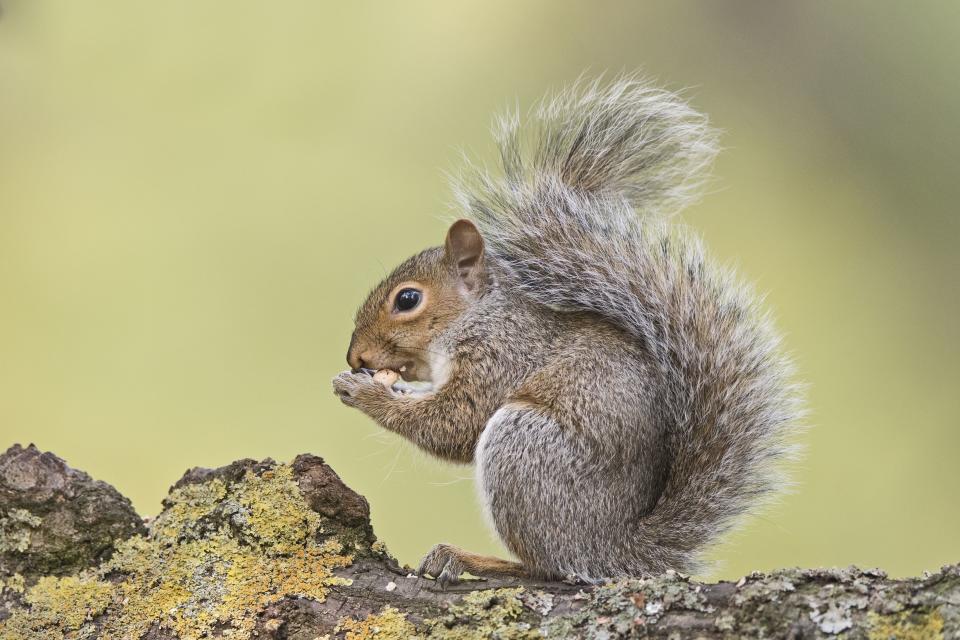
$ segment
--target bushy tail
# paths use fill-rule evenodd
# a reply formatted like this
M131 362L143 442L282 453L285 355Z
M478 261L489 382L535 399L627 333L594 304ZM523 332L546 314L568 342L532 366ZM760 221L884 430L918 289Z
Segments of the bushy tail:
M593 311L633 333L646 347L665 381L662 398L665 423L669 426L673 459L664 495L639 525L635 551L654 572L665 569L691 570L699 550L720 535L763 496L784 485L773 464L790 451L786 438L799 421L798 390L788 381L792 370L766 315L758 310L755 297L728 272L708 263L698 240L665 218L695 198L716 148L715 137L704 116L697 114L677 96L629 78L577 87L545 101L522 128L518 116L500 119L497 130L503 161L502 177L478 171L459 187L460 198L484 236L492 263L504 285L552 308Z

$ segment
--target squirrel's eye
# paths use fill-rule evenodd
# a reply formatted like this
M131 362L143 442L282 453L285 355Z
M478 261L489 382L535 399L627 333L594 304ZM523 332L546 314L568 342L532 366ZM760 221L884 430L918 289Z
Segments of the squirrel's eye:
M419 290L411 288L406 288L398 292L395 298L395 310L403 312L409 311L418 306L422 298L422 294Z

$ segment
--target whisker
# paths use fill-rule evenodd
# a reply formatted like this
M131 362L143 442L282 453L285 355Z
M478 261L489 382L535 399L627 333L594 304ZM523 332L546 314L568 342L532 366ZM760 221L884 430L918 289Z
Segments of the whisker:
M445 356L445 353L427 348L410 345L403 345L398 343L394 345L397 349L406 350L410 350L421 351L440 356Z
M443 482L438 481L434 482L428 483L433 486L449 486L451 485L474 480L473 477L468 476L466 477L457 477L451 480Z
M401 448L397 447L395 456L391 465L387 473L382 482L387 482L396 470L396 467L401 455Z

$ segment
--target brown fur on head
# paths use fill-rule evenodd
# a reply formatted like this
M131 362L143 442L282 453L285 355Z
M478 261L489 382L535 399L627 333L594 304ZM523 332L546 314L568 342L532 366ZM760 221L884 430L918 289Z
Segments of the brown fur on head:
M459 219L449 229L445 245L428 249L410 258L399 266L372 291L357 313L354 330L346 358L351 368L388 369L400 371L405 380L432 380L430 342L464 313L471 301L482 295L485 282L482 238L473 223Z

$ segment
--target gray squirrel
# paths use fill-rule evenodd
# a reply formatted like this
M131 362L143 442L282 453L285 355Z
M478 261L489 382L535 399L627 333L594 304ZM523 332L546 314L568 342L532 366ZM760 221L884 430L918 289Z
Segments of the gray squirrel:
M502 174L470 167L456 187L464 218L451 224L444 246L426 249L401 264L374 289L358 311L347 358L350 368L333 379L339 399L441 459L475 464L480 496L490 521L516 561L477 555L446 544L435 545L418 569L447 585L466 572L479 576L585 580L697 570L700 552L785 482L777 463L791 452L802 409L790 362L756 297L727 270L711 264L697 238L668 217L696 198L718 145L708 121L676 95L630 76L607 82L582 83L544 100L525 123L515 114L496 121Z

